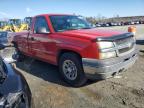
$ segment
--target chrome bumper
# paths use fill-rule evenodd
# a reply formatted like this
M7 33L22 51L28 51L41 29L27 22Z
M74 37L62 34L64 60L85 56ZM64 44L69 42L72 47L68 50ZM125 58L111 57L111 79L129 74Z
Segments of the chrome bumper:
M85 73L88 78L97 79L104 79L112 77L126 70L134 64L138 57L137 51L133 51L133 52L127 55L120 57L113 58L104 60L100 60L94 59L84 58L82 59L83 67Z

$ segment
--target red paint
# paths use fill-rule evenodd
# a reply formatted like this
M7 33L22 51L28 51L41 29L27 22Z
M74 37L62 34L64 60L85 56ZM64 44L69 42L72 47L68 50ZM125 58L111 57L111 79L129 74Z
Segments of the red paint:
M24 32L16 33L14 38L14 42L16 42L20 51L29 56L37 58L43 61L57 65L57 59L58 55L61 50L69 50L78 53L83 58L93 58L98 59L99 57L98 47L95 41L94 43L92 40L97 38L98 37L109 37L113 35L117 35L122 33L120 32L114 31L110 31L95 29L91 29L75 30L60 32L55 32L51 23L49 16L54 15L59 15L57 14L44 14L42 15L37 15L39 16L43 16L45 17L51 33L49 34L34 34L33 31L35 20L35 16L33 19L31 28L30 32ZM30 38L33 37L37 40L31 42Z

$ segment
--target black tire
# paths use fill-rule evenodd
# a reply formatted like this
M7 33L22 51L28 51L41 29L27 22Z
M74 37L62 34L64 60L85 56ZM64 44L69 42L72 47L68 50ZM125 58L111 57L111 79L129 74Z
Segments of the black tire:
M21 53L16 44L14 44L15 49L15 53L13 54L12 58L18 61L19 62L25 61L24 60L26 56L25 55Z
M14 57L12 58L19 62L25 61L23 60L27 57L22 53L21 53L18 47L17 43L13 42L13 46L15 47L15 52L12 57Z
M77 54L73 53L65 53L60 57L59 62L59 70L63 79L72 86L77 87L79 87L85 84L87 80L87 79L83 70L81 59ZM76 78L72 80L68 78L67 77L64 72L63 69L64 62L66 62L64 61L68 60L72 61L75 65L77 72Z

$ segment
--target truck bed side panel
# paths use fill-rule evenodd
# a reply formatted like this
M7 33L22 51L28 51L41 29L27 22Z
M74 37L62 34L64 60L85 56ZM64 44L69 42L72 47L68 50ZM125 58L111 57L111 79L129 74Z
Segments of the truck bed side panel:
M24 53L29 55L30 53L29 45L28 42L28 38L29 32L22 32L20 33L16 33L15 38L15 40L17 44L19 50Z

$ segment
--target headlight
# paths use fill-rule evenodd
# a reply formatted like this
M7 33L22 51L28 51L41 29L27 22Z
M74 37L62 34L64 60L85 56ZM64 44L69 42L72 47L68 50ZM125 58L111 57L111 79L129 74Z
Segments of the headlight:
M116 53L115 50L110 50L115 47L114 46L113 42L103 41L99 42L97 42L98 44L100 53L99 54L100 59L105 59L109 58L116 57ZM107 50L105 53L104 50Z
M114 47L114 46L113 42L101 41L103 42L97 42L99 46L99 49L105 49Z
M100 52L99 56L100 54L100 59L105 59L109 58L116 57L116 52L114 51L110 52Z

